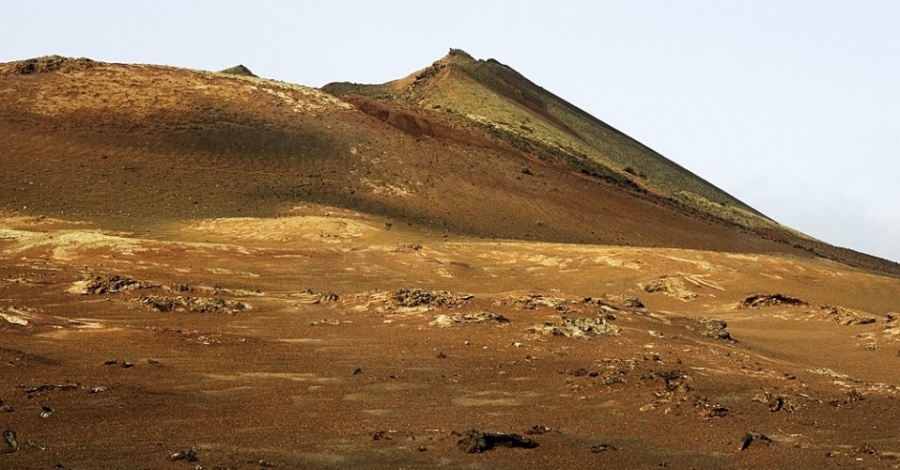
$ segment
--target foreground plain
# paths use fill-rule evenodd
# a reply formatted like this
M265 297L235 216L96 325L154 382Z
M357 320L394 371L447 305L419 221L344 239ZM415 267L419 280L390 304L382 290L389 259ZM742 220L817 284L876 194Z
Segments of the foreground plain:
M3 426L17 432L19 451L0 456L6 468L183 468L193 459L204 468L509 468L521 466L551 468L897 468L900 463L900 393L898 320L888 321L900 282L822 260L675 249L653 249L469 239L402 228L386 229L377 218L309 204L278 218L200 220L145 234L114 232L47 218L6 216L0 225L0 314ZM534 448L498 448L470 454L459 445L471 430L515 434L539 444ZM806 302L738 308L748 296L776 293ZM729 337L711 335L700 317L726 321Z

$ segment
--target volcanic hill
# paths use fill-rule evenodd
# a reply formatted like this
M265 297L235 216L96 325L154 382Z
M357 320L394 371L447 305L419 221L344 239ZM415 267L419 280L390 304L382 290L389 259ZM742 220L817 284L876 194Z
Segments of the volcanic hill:
M855 266L900 274L896 264L821 243L779 225L676 164L539 87L495 60L477 61L461 51L455 50L433 65L406 78L380 86L329 85L320 90L243 75L204 72L154 66L110 64L53 57L7 64L0 67L0 131L7 137L2 150L5 171L0 176L0 208L16 213L97 220L116 228L137 228L165 221L207 217L276 215L299 203L310 202L356 210L429 230L493 238L624 245L677 247L736 252L819 255Z
M402 79L379 85L334 83L318 89L256 77L244 66L211 72L50 56L0 64L0 462L0 468L466 468L900 468L900 265L826 244L781 225L630 137L543 89L496 60L477 60L455 48L441 60Z

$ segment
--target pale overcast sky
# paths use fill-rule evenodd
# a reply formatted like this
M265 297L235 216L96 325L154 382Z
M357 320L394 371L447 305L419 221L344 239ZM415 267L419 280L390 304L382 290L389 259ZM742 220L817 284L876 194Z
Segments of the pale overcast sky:
M0 22L0 62L58 53L115 62L164 64L214 71L242 63L261 76L313 86L335 81L378 83L404 76L444 56L450 47L462 48L477 58L494 58L518 70L533 81L628 134L780 222L828 242L900 261L900 1L760 1L462 1L173 1L34 1L4 0Z

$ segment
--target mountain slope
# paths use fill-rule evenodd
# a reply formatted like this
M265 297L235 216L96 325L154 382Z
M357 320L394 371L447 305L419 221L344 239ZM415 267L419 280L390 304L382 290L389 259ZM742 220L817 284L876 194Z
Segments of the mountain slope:
M493 59L477 60L460 49L451 49L449 54L428 67L401 79L378 85L337 82L326 85L323 90L346 99L363 96L395 105L414 107L483 129L516 148L559 166L566 167L629 189L636 188L662 204L674 204L680 212L696 212L728 224L734 224L761 236L790 244L802 250L857 266L870 267L889 272L900 272L896 263L822 243L770 219L756 210L637 141L535 84L511 68Z
M527 140L493 123L433 109L438 103L422 108L404 99L342 94L342 99L315 89L259 78L144 65L107 64L83 59L51 57L0 65L0 133L7 137L0 145L0 211L91 221L109 229L143 230L191 219L245 216L268 217L289 213L297 204L311 203L357 211L428 233L547 241L823 256L866 269L900 272L893 263L833 247L796 235L722 195L723 204L686 204L675 192L595 159L569 152L549 137ZM530 117L535 129L577 128L556 111ZM518 101L489 93L492 88L482 87L483 100L507 103L496 107L519 112ZM710 210L707 206L745 215L751 223ZM385 91L402 86L402 81L389 86L345 88ZM553 101L529 89L535 100ZM455 74L453 66L441 68L440 73ZM580 148L590 147L560 133ZM717 191L698 184L714 198Z
M495 60L476 60L463 51L453 49L449 54L429 67L402 79L382 85L358 85L339 83L327 85L324 90L337 95L362 94L379 99L405 103L431 110L442 110L452 115L486 127L496 134L529 150L542 149L546 158L564 161L588 173L598 173L619 181L628 180L699 209L749 226L775 226L772 222L750 207L687 170L596 118L538 86L511 68Z

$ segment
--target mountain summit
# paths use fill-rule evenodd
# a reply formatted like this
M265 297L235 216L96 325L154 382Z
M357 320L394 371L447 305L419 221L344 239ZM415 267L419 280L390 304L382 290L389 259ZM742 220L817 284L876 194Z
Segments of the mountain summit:
M477 60L462 50L452 48L448 55L424 69L401 79L380 85L329 84L323 90L342 96L359 94L382 100L398 102L428 110L439 110L487 130L518 148L538 155L546 160L567 165L582 172L646 189L724 218L756 226L771 226L771 222L749 206L607 124L535 84L511 68L493 59Z

